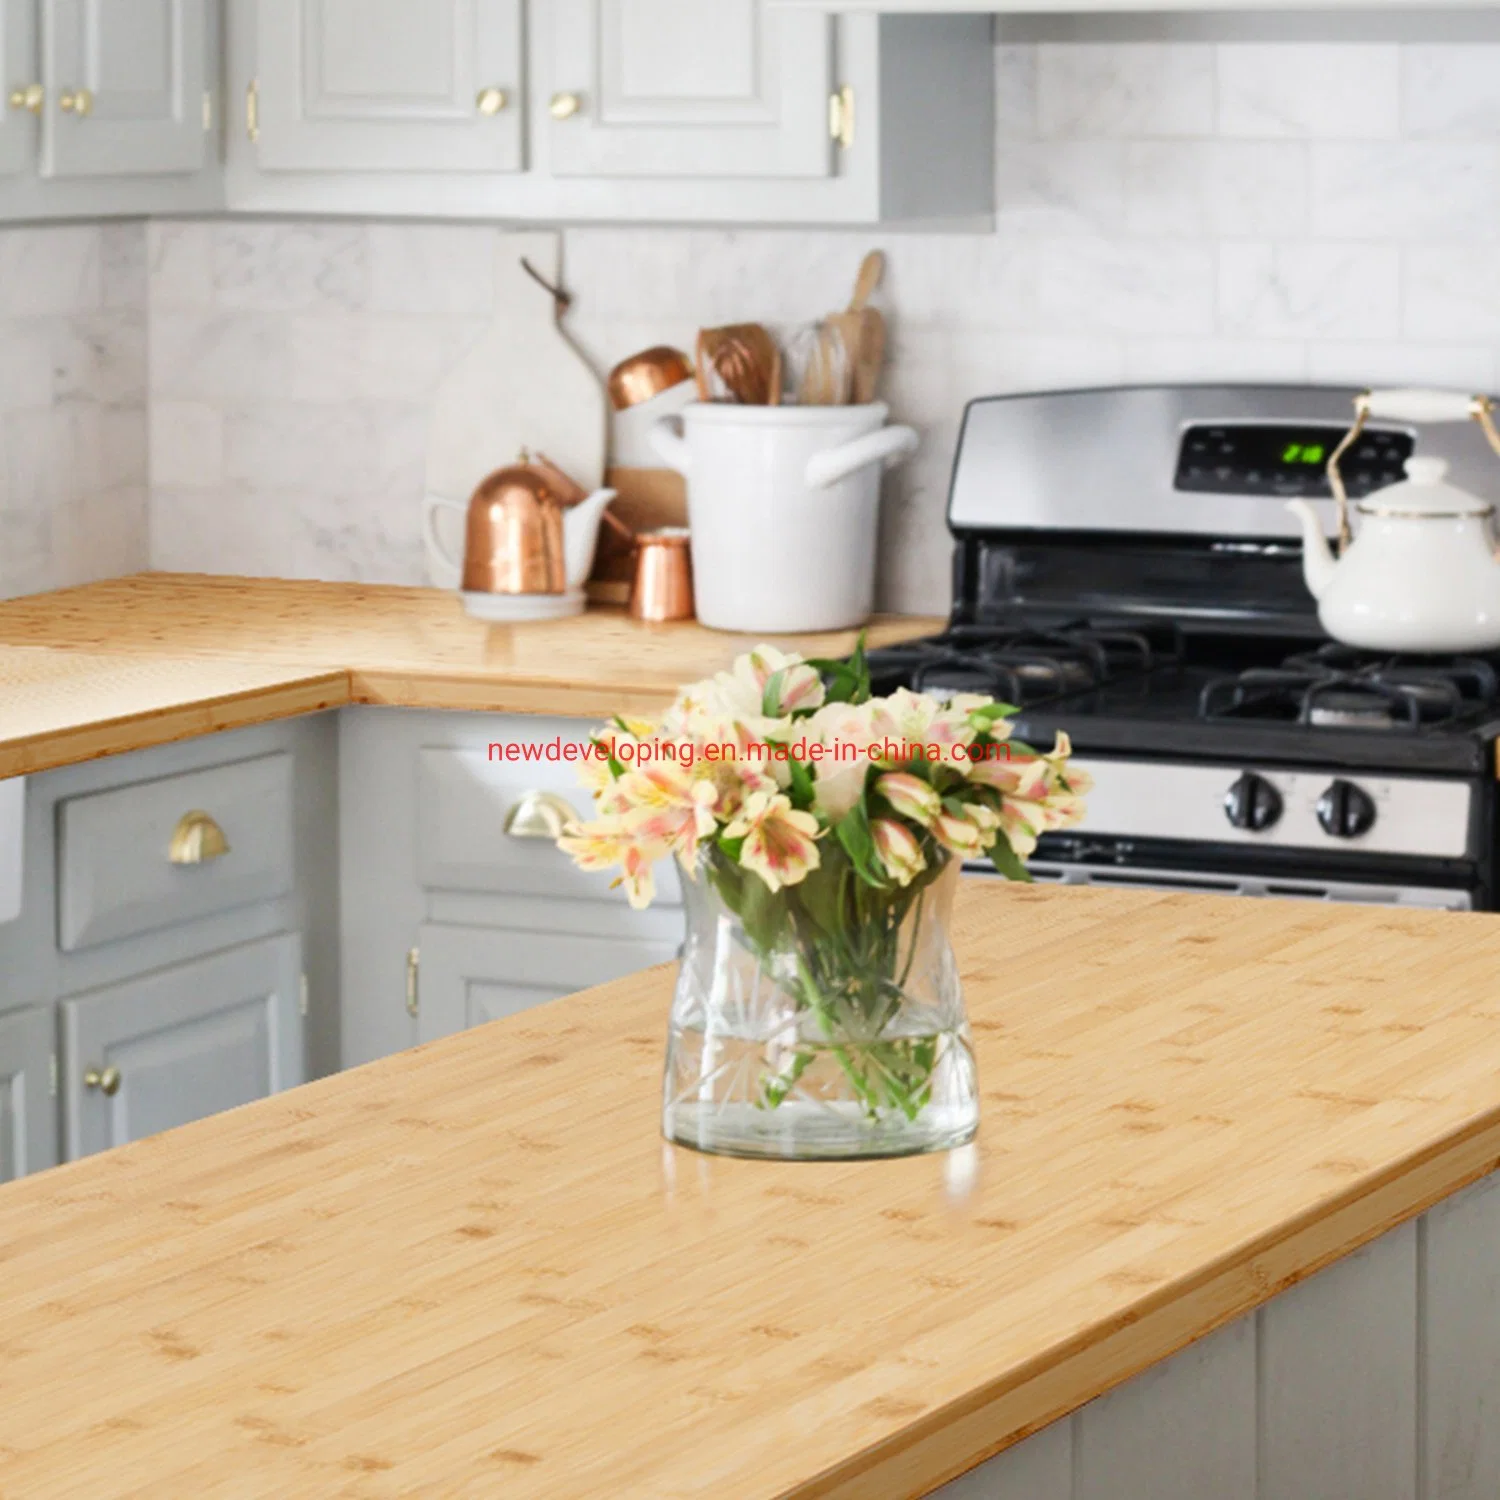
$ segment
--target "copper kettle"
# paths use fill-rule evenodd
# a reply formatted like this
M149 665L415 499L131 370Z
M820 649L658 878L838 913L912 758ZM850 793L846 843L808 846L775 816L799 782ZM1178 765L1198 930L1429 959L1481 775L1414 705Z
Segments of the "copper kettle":
M566 585L562 502L553 485L529 465L517 464L497 469L479 485L468 504L462 587L467 591L506 593L564 593Z

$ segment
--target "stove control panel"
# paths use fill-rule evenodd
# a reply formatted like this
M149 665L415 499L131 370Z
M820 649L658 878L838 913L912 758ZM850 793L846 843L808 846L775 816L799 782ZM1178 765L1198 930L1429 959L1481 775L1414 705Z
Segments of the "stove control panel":
M1293 769L1257 766L1235 768L1197 763L1080 757L1076 763L1095 778L1080 836L1148 838L1456 859L1470 855L1473 788L1465 780L1415 776L1343 775L1328 769Z
M1376 805L1370 794L1354 783L1337 777L1321 795L1316 806L1317 817L1320 825L1331 836L1346 839L1359 838L1368 833L1375 823L1377 815Z
M1331 494L1326 470L1329 458L1348 429L1330 424L1244 423L1190 424L1182 432L1174 484L1178 491L1283 497L1329 498ZM1408 431L1367 429L1340 463L1349 496L1358 499L1403 478L1404 461L1412 455L1415 440Z

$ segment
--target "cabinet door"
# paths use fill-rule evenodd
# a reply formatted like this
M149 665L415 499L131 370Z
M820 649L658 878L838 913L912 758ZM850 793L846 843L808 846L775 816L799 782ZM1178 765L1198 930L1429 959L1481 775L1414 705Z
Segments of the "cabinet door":
M13 174L24 170L29 163L36 126L36 115L28 108L24 97L26 89L40 83L35 46L34 10L32 0L0 0L0 174Z
M60 178L197 172L206 161L208 135L204 97L207 80L207 0L43 0L43 73L47 91L43 122L42 174Z
M258 164L264 169L313 170L519 171L522 165L520 0L260 0L257 17Z
M832 79L829 17L771 6L758 0L549 0L551 99L545 100L551 171L561 175L665 177L821 177L832 172L833 153L828 127L828 102Z
M505 1016L676 957L677 944L648 939L588 938L565 934L427 924L419 929L420 958L418 1024L419 1040L425 1041Z
M56 1101L52 1096L51 1074L54 1024L51 1007L42 1007L0 1017L0 1181L6 1181L54 1164L57 1159Z
M300 1008L301 946L297 936L282 936L253 943L62 1001L64 1100L67 1151L70 1159L146 1136L267 1095L303 1081L303 1040Z

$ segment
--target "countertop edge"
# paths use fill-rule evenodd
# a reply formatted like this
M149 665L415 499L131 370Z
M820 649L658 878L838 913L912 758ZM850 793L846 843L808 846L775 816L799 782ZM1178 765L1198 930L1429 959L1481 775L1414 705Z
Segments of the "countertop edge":
M917 1500L1234 1320L1500 1168L1500 1111L1499 1107L1386 1171L1256 1239L1202 1271L1150 1293L1112 1325L1102 1324L1001 1380L917 1421L910 1428L783 1493L779 1500L888 1500L898 1496Z

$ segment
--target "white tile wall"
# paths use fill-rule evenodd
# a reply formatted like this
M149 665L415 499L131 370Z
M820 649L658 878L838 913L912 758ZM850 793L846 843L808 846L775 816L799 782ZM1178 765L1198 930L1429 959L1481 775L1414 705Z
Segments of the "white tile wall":
M975 393L1071 384L1212 378L1413 381L1493 388L1500 340L1500 87L1500 44L1040 41L997 47L997 227L983 235L583 228L563 235L573 335L599 368L661 340L688 346L698 325L756 318L787 328L842 303L863 251L879 243L890 262L883 298L893 327L887 397L925 436L921 455L889 481L882 541L882 600L892 608L943 610L948 598L948 547L941 517L961 405ZM418 514L429 400L441 375L491 308L496 232L484 227L316 222L159 222L149 226L151 560L155 566L420 581ZM52 580L55 509L99 494L77 470L110 458L121 495L144 462L127 424L141 322L129 315L131 230L67 230L0 234L0 408L34 413L0 504L0 589L19 576Z
M145 567L148 553L148 498L145 228L139 224L12 229L0 234L0 597L78 583Z

